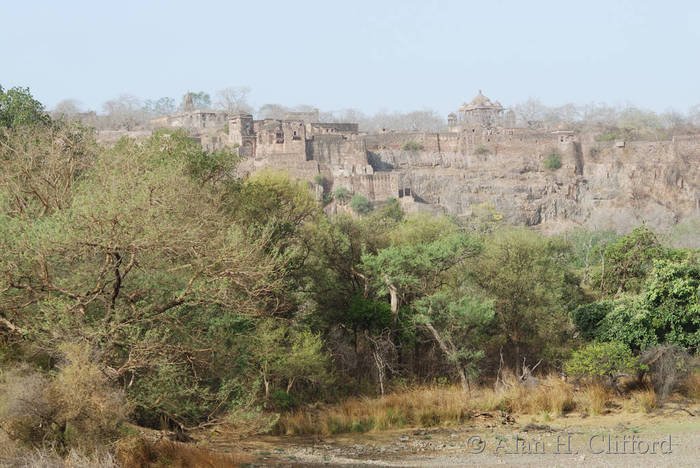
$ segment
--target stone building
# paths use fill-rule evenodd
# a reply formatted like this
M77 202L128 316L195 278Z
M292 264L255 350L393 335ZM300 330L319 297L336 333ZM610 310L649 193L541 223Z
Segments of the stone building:
M493 102L488 98L479 90L478 94L467 105L466 101L459 109L458 114L452 113L448 114L448 127L451 132L459 132L466 128L471 128L514 127L515 116L512 111L506 111L499 101Z

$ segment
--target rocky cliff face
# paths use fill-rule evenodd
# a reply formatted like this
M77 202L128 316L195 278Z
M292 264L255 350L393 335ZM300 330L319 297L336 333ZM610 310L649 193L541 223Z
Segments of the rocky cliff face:
M368 159L378 173L385 171L398 172L404 186L410 186L417 201L437 205L449 214L468 215L476 204L490 203L512 223L538 226L546 230L556 230L578 225L596 228L626 230L643 222L662 230L687 217L700 215L700 137L677 137L674 141L652 142L603 143L570 141L560 145L516 148L479 147L463 153L451 152L423 152L392 150L379 150L368 153ZM544 159L550 153L558 154L563 166L553 171L545 167Z

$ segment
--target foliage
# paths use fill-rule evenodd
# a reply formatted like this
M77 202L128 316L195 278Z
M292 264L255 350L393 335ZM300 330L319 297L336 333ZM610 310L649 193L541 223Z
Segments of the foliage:
M551 152L545 156L544 163L544 167L548 169L553 171L558 169L562 167L561 157L555 152Z
M602 336L606 339L619 341L625 343L633 349L638 350L661 344L674 344L686 349L695 348L700 344L700 267L696 264L679 264L668 261L656 261L650 278L639 296L624 298L616 301L615 308L608 314L603 322L604 332Z
M230 408L251 403L251 386L245 374L251 332L260 309L272 313L289 305L293 294L286 294L284 276L294 256L280 252L279 226L285 227L285 245L289 247L293 228L316 209L311 197L284 178L262 175L241 187L217 169L222 158L207 159L184 135L158 133L141 145L125 139L110 150L100 151L78 178L70 174L65 201L49 210L37 210L19 217L4 204L0 226L1 264L2 313L5 326L29 340L36 352L58 355L54 336L78 340L88 336L97 346L106 366L116 370L115 380L127 389L127 397L134 405L136 420L142 424L160 425L162 421L182 427L219 416ZM261 236L250 235L249 211L226 210L231 205L265 209L254 219ZM52 166L37 166L37 180L46 175ZM245 203L236 197L247 197L256 203Z
M265 396L269 397L273 388L285 383L285 392L291 394L295 382L304 381L314 384L323 384L331 380L328 371L329 359L323 349L323 342L319 335L307 330L296 330L290 328L282 322L272 319L267 319L259 323L254 339L253 360L264 385Z
M194 109L201 109L205 110L211 108L211 98L209 94L203 91L198 92L188 92L192 102Z
M323 186L324 186L325 182L325 180L324 176L320 174L316 174L314 177L314 181L316 185Z
M579 304L583 298L578 278L567 269L570 253L570 245L560 240L544 238L524 229L499 230L486 242L484 253L470 262L465 273L484 296L493 300L496 314L496 326L504 342L504 350L513 357L512 366L519 370L523 357L547 357L552 360L560 359L565 351L564 345L572 332L567 312Z
M447 351L447 358L461 368L469 378L479 374L478 362L486 355L481 345L487 340L488 330L494 321L495 316L491 301L485 301L480 298L465 296L457 298L453 298L443 291L419 299L415 304L417 313L412 319L418 324L433 327L438 331Z
M93 359L87 346L78 344L66 344L61 347L63 361L54 377L49 377L24 365L4 372L0 393L2 401L0 418L13 438L38 447L47 442L55 443L63 450L78 448L92 452L119 436L119 428L128 411L122 392L113 388L103 372Z
M367 214L371 210L371 206L368 200L363 196L359 194L354 194L350 201L350 206L356 213L361 214Z
M666 257L671 253L662 246L657 237L647 226L643 225L635 229L629 234L606 246L604 253L604 262L601 266L601 271L593 280L593 284L599 283L601 291L607 293L638 292L646 277L647 273L651 268L653 260Z
M640 369L640 365L638 359L632 355L631 350L624 344L616 342L607 342L605 343L590 343L583 348L574 352L572 357L566 362L565 369L568 374L579 377L583 377L602 378L600 377L615 378L623 374L633 373Z
M404 143L402 147L402 150L407 151L420 151L424 150L424 145L418 142L411 140L409 140Z
M334 193L334 197L335 199L340 201L341 202L346 202L349 196L349 192L346 188L342 187L337 189L336 189Z
M175 113L177 109L177 105L174 99L169 97L162 97L156 100L146 100L143 107L146 112L155 117L163 116Z
M46 125L50 123L50 119L48 115L45 111L44 106L31 95L29 88L16 87L5 90L0 85L0 129L36 125Z
M572 318L576 328L580 333L582 338L586 340L594 340L603 336L606 330L603 324L604 320L613 309L615 304L610 301L602 301L581 305L572 311Z

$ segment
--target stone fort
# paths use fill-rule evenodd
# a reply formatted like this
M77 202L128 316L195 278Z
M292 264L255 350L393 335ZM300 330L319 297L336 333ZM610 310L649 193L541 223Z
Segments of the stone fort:
M436 211L459 216L471 216L475 207L487 204L505 215L510 222L556 228L583 225L599 228L626 228L644 221L666 227L685 217L700 215L700 135L679 135L668 141L596 141L593 135L581 135L567 128L517 128L513 111L505 109L498 101L492 101L480 91L471 101L447 116L447 132L398 131L360 132L356 123L319 123L319 111L292 113L281 119L254 119L251 114L228 115L223 112L187 109L181 113L152 120L153 127L185 128L207 148L236 147L242 159L241 170L250 173L267 168L287 171L291 177L313 182L318 198L342 188L365 197L376 206L396 198L407 211ZM544 159L555 154L562 163L556 171L545 167ZM342 201L333 201L326 208L332 212L347 209Z

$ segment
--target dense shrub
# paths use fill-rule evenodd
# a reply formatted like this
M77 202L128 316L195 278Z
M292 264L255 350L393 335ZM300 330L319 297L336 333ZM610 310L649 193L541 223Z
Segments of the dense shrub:
M561 157L556 152L552 152L547 154L544 160L544 165L546 169L552 170L556 170L562 167Z
M581 305L572 311L572 318L577 330L585 340L593 340L602 336L604 331L603 321L613 308L614 303L610 301L601 301L593 303Z
M404 143L402 147L402 150L407 151L420 151L424 149L424 145L418 142L411 140L409 140Z
M573 376L592 379L598 381L607 381L617 390L616 382L622 376L637 372L641 368L638 359L632 355L631 351L625 344L612 342L592 343L579 350L574 352L573 356L566 362L565 371Z
M356 194L351 198L350 203L351 208L356 212L360 214L366 214L371 210L371 206L368 200L362 195Z
M336 189L334 193L334 198L339 201L344 202L348 199L349 195L349 193L348 189L347 189L343 187Z
M2 400L0 408L0 419L12 439L37 447L47 442L55 444L61 449L77 448L88 451L97 450L106 443L118 438L120 425L127 415L127 405L121 392L113 388L103 372L94 362L87 347L80 345L72 344L63 346L64 356L55 378L34 370L25 364L4 372L0 393Z

